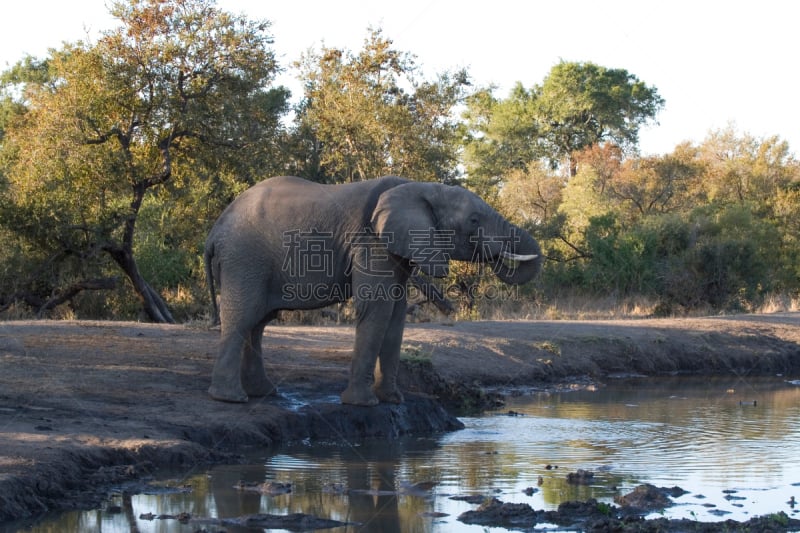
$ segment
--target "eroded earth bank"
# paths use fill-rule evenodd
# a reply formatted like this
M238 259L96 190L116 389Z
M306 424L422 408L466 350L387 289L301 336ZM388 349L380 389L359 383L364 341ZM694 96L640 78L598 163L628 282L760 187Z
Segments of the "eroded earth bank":
M299 439L353 439L451 431L461 424L451 413L493 401L492 391L516 388L551 388L604 380L615 375L701 374L751 376L780 374L797 377L800 372L800 312L718 318L611 321L515 321L409 325L406 329L401 384L408 393L405 405L368 408L339 405L338 394L345 386L353 334L352 327L269 326L264 339L267 369L282 393L277 397L252 400L245 405L214 402L206 395L219 332L196 327L127 323L26 321L0 323L0 522L36 516L49 511L96 506L106 497L111 486L169 469L234 460L248 445L268 446ZM646 522L631 520L627 530L649 530Z

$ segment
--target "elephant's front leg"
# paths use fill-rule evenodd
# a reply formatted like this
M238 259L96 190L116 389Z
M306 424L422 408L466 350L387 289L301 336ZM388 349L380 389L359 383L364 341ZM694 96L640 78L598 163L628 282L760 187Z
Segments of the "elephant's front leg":
M373 388L376 395L381 402L394 403L398 404L403 402L404 398L397 385L397 376L399 368L399 361L407 306L406 300L395 302L393 312L384 336L383 344L379 353L379 372L376 376L376 381Z
M373 406L378 404L379 400L373 391L374 374L377 359L383 345L385 336L393 311L393 302L382 300L364 300L356 299L356 336L353 356L348 386L341 396L342 403L357 405Z

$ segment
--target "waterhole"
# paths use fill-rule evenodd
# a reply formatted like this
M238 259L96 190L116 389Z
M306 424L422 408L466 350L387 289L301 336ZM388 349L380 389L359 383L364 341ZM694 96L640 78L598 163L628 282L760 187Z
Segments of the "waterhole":
M202 529L197 523L181 523L179 516L229 518L258 513L282 514L303 513L360 525L327 529L323 531L442 532L501 531L505 529L465 525L456 518L477 504L457 499L467 496L494 497L505 502L527 503L535 509L555 510L562 501L594 499L608 503L646 482L660 487L679 486L688 493L674 499L675 505L651 515L704 521L741 520L782 511L800 519L792 501L800 496L800 386L780 376L773 379L733 378L616 380L592 390L510 395L504 409L462 419L466 429L430 438L410 438L388 442L330 442L298 443L269 454L254 449L247 464L218 466L205 471L193 471L156 483L166 489L128 496L115 495L102 510L68 513L24 531L187 532ZM290 483L291 493L267 494L249 488L272 483L273 488ZM568 483L567 475L581 469L594 474L582 483ZM207 527L207 531L240 531L235 526Z

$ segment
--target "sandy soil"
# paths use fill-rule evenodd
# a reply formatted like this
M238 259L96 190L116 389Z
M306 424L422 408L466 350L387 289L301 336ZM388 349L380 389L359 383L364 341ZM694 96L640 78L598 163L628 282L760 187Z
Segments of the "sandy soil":
M133 323L25 321L0 323L0 522L34 515L50 510L85 506L101 500L109 484L138 478L164 468L226 460L249 445L266 445L297 438L355 438L452 429L459 423L438 407L432 395L456 404L463 391L483 388L550 387L629 374L661 375L679 373L750 376L782 374L793 380L800 376L800 313L727 317L617 321L514 321L408 325L405 336L406 361L401 381L409 394L405 406L351 407L338 405L338 394L345 386L353 334L353 328L268 326L264 344L268 373L277 382L282 395L239 405L214 402L206 395L219 332L197 328Z

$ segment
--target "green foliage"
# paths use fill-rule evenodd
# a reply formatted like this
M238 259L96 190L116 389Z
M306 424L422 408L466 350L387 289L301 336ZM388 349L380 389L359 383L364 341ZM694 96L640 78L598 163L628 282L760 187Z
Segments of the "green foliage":
M312 52L303 57L298 65L305 88L304 101L298 110L294 143L305 148L302 159L296 163L299 175L321 182L346 182L363 180L390 174L395 174L418 180L452 181L456 176L458 128L451 118L453 107L462 100L464 91L469 82L466 72L442 73L433 81L421 81L413 57L392 48L392 41L384 37L380 30L371 30L362 50L357 54L334 48L325 48L319 53Z
M131 0L112 3L111 11L122 26L106 33L96 44L68 44L43 61L25 60L3 76L5 104L12 116L3 120L2 164L5 177L3 222L23 237L34 242L49 256L79 258L87 270L106 270L109 259L122 270L152 321L172 321L172 316L158 291L186 276L187 253L196 254L197 232L207 225L207 219L183 224L170 235L147 233L142 240L136 237L141 211L155 193L160 196L149 216L153 221L170 210L186 215L198 198L193 189L206 189L206 180L223 196L212 203L216 206L231 192L221 175L234 174L247 183L267 168L261 161L279 152L274 146L288 94L283 88L268 88L277 71L266 22L252 22L218 10L211 0ZM142 253L151 279L144 278L136 254ZM163 228L150 223L150 232Z
M530 163L541 159L545 154L540 122L535 109L535 95L518 83L513 89L506 100L499 100L494 97L491 89L478 90L469 96L463 118L466 122L465 135L464 161L468 171L468 182L471 188L484 195L501 181L501 176L512 171L525 171Z
M655 296L663 302L662 310L690 309L705 306L728 310L746 310L757 304L764 295L776 288L775 280L788 279L789 275L780 273L785 266L774 252L781 247L782 236L775 226L756 217L748 206L730 206L719 210L699 209L685 215L669 214L646 217L633 225L623 226L613 213L591 218L585 230L586 256L564 268L554 267L549 274L551 283L569 283L595 295L610 294L624 297L635 294ZM796 277L791 290L799 289Z
M530 213L525 225L538 236L549 260L539 282L545 294L558 295L564 286L591 296L629 297L640 294L660 301L659 312L681 312L694 309L747 310L756 308L769 292L800 293L800 224L800 167L781 140L770 138L759 141L727 130L713 133L701 145L679 145L671 155L626 158L611 145L598 145L575 155L578 172L546 195L552 201L543 203L543 185L549 179L544 168L532 173L507 172L499 199L501 209L513 218L518 212ZM557 183L555 171L551 183Z
M483 191L501 182L503 174L513 170L523 170L534 161L547 160L553 168L562 166L570 177L578 172L573 156L580 151L607 141L626 148L635 148L640 127L653 119L664 104L656 89L646 85L624 69L609 69L590 63L561 62L553 67L543 83L528 90L518 83L506 99L499 100L492 96L491 88L478 91L467 100L467 109L463 115L466 130L465 159L471 186L476 190Z
M586 282L590 290L596 293L626 294L651 292L653 284L653 245L646 232L624 231L613 214L592 217L586 231L587 250L590 258L585 270Z
M715 308L744 310L772 287L772 278L778 265L773 260L773 251L778 248L780 239L777 228L756 218L750 206L731 206L715 212L695 216L695 226L698 232L694 247L690 249L686 259L688 269L695 274L694 284L698 291L697 296Z
M610 69L591 63L562 62L553 67L541 86L535 87L536 103L544 137L550 146L551 157L558 161L580 150L605 141L611 141L620 146L636 146L639 128L653 118L664 105L664 101L653 87L649 87L624 69Z
M598 512L602 514L607 516L611 516L614 510L614 508L611 504L603 502L598 502L597 504L597 508Z
M736 203L753 202L760 205L765 205L783 190L797 184L797 162L792 156L787 143L776 137L758 139L746 134L741 136L731 127L711 133L707 139L697 148L696 157L705 167L706 179L703 184L703 189L708 201L716 203Z
M425 350L419 345L415 345L403 344L401 348L400 355L401 360L410 365L414 365L427 368L432 368L432 352Z
M774 513L767 515L767 519L775 524L780 527L788 527L790 520L788 516L785 512L781 511L782 512Z
M108 291L119 285L108 262L98 261L87 262L85 257L64 251L53 253L14 231L0 226L0 247L5 251L0 256L0 314L12 317L26 317L75 316L72 312L63 313L60 306L70 301L82 292L88 291L96 295L95 299L101 302ZM79 315L88 318L103 318L108 316L108 309L99 305L97 313L86 312Z

